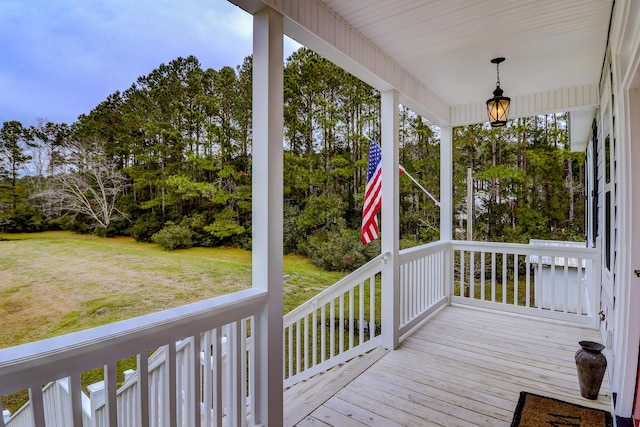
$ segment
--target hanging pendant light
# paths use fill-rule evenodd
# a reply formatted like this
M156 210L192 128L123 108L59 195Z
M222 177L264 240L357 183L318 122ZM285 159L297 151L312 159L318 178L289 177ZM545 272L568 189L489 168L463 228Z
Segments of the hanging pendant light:
M510 98L502 96L504 91L500 88L499 71L499 64L506 59L502 57L491 59L491 63L495 63L497 68L497 86L493 93L494 97L486 101L488 117L492 127L496 127L505 126L507 122L510 104Z

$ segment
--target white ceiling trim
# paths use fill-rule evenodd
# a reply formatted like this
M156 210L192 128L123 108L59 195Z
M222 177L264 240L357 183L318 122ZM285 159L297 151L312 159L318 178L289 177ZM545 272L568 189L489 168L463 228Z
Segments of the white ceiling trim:
M509 115L510 119L548 113L581 110L593 110L599 103L599 86L595 83L539 92L512 97ZM451 107L451 125L456 126L487 122L486 103L474 103Z

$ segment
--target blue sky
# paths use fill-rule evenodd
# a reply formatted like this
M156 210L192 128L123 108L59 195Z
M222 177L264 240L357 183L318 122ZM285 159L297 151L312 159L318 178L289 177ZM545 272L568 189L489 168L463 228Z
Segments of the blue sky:
M162 63L166 63L180 56L196 55L204 69L239 65L252 49L252 17L226 0L1 0L0 5L0 121L19 120L26 126L36 125L38 117L53 122L73 123L81 113L87 113L111 93L127 89L139 76L146 75ZM298 46L289 40L285 45L285 56Z

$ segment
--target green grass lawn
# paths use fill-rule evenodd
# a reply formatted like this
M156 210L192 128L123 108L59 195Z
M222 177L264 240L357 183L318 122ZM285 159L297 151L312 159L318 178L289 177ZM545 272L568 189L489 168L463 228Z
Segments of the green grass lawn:
M29 234L0 234L0 348L21 344L114 322L249 288L251 284L251 252L235 248L194 248L185 250L167 251L154 244L140 243L130 238L101 238L64 232L46 232ZM291 276L284 286L284 307L286 313L340 279L345 273L327 272L312 265L306 258L297 256L284 256L284 274ZM3 399L3 408L15 411L21 403ZM88 384L99 379L100 373L83 375L83 383Z
M128 238L101 238L64 232L47 232L30 234L0 234L0 311L4 313L0 318L0 348L37 340L117 321L245 289L251 286L251 252L235 248L197 248L167 252L154 244L140 243ZM284 256L284 273L292 277L285 283L285 312L289 311L341 278L345 273L330 273L315 267L304 257Z

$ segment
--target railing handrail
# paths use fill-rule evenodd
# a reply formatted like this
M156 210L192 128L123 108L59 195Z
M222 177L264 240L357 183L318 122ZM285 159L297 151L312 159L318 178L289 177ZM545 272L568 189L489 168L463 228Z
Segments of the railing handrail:
M332 300L342 294L345 288L347 288L370 277L372 271L379 270L379 262L383 262L389 255L388 251L377 256L353 272L344 277L334 284L320 293L306 301L284 316L284 327L288 327L302 317L316 309L316 304L322 304L322 302Z
M165 344L169 342L175 342L194 333L212 329L255 314L266 301L267 293L264 289L249 289L170 309L94 328L0 350L0 376L3 380L0 384L0 395L6 394L79 373Z
M416 259L421 258L425 256L431 255L436 253L442 251L442 249L449 249L451 242L449 241L438 241L405 249L399 251L400 260L399 261L400 263L405 262L410 262Z
M553 255L557 257L575 257L582 258L588 255L590 259L597 260L599 252L596 248L581 247L541 245L535 245L524 243L485 242L475 241L467 241L453 240L451 242L452 248L457 249L480 251L481 248L486 248L488 253L492 250L499 249L504 253L511 254L522 254L523 252L535 255L541 254L550 256ZM579 242L566 242L569 243L581 243Z

